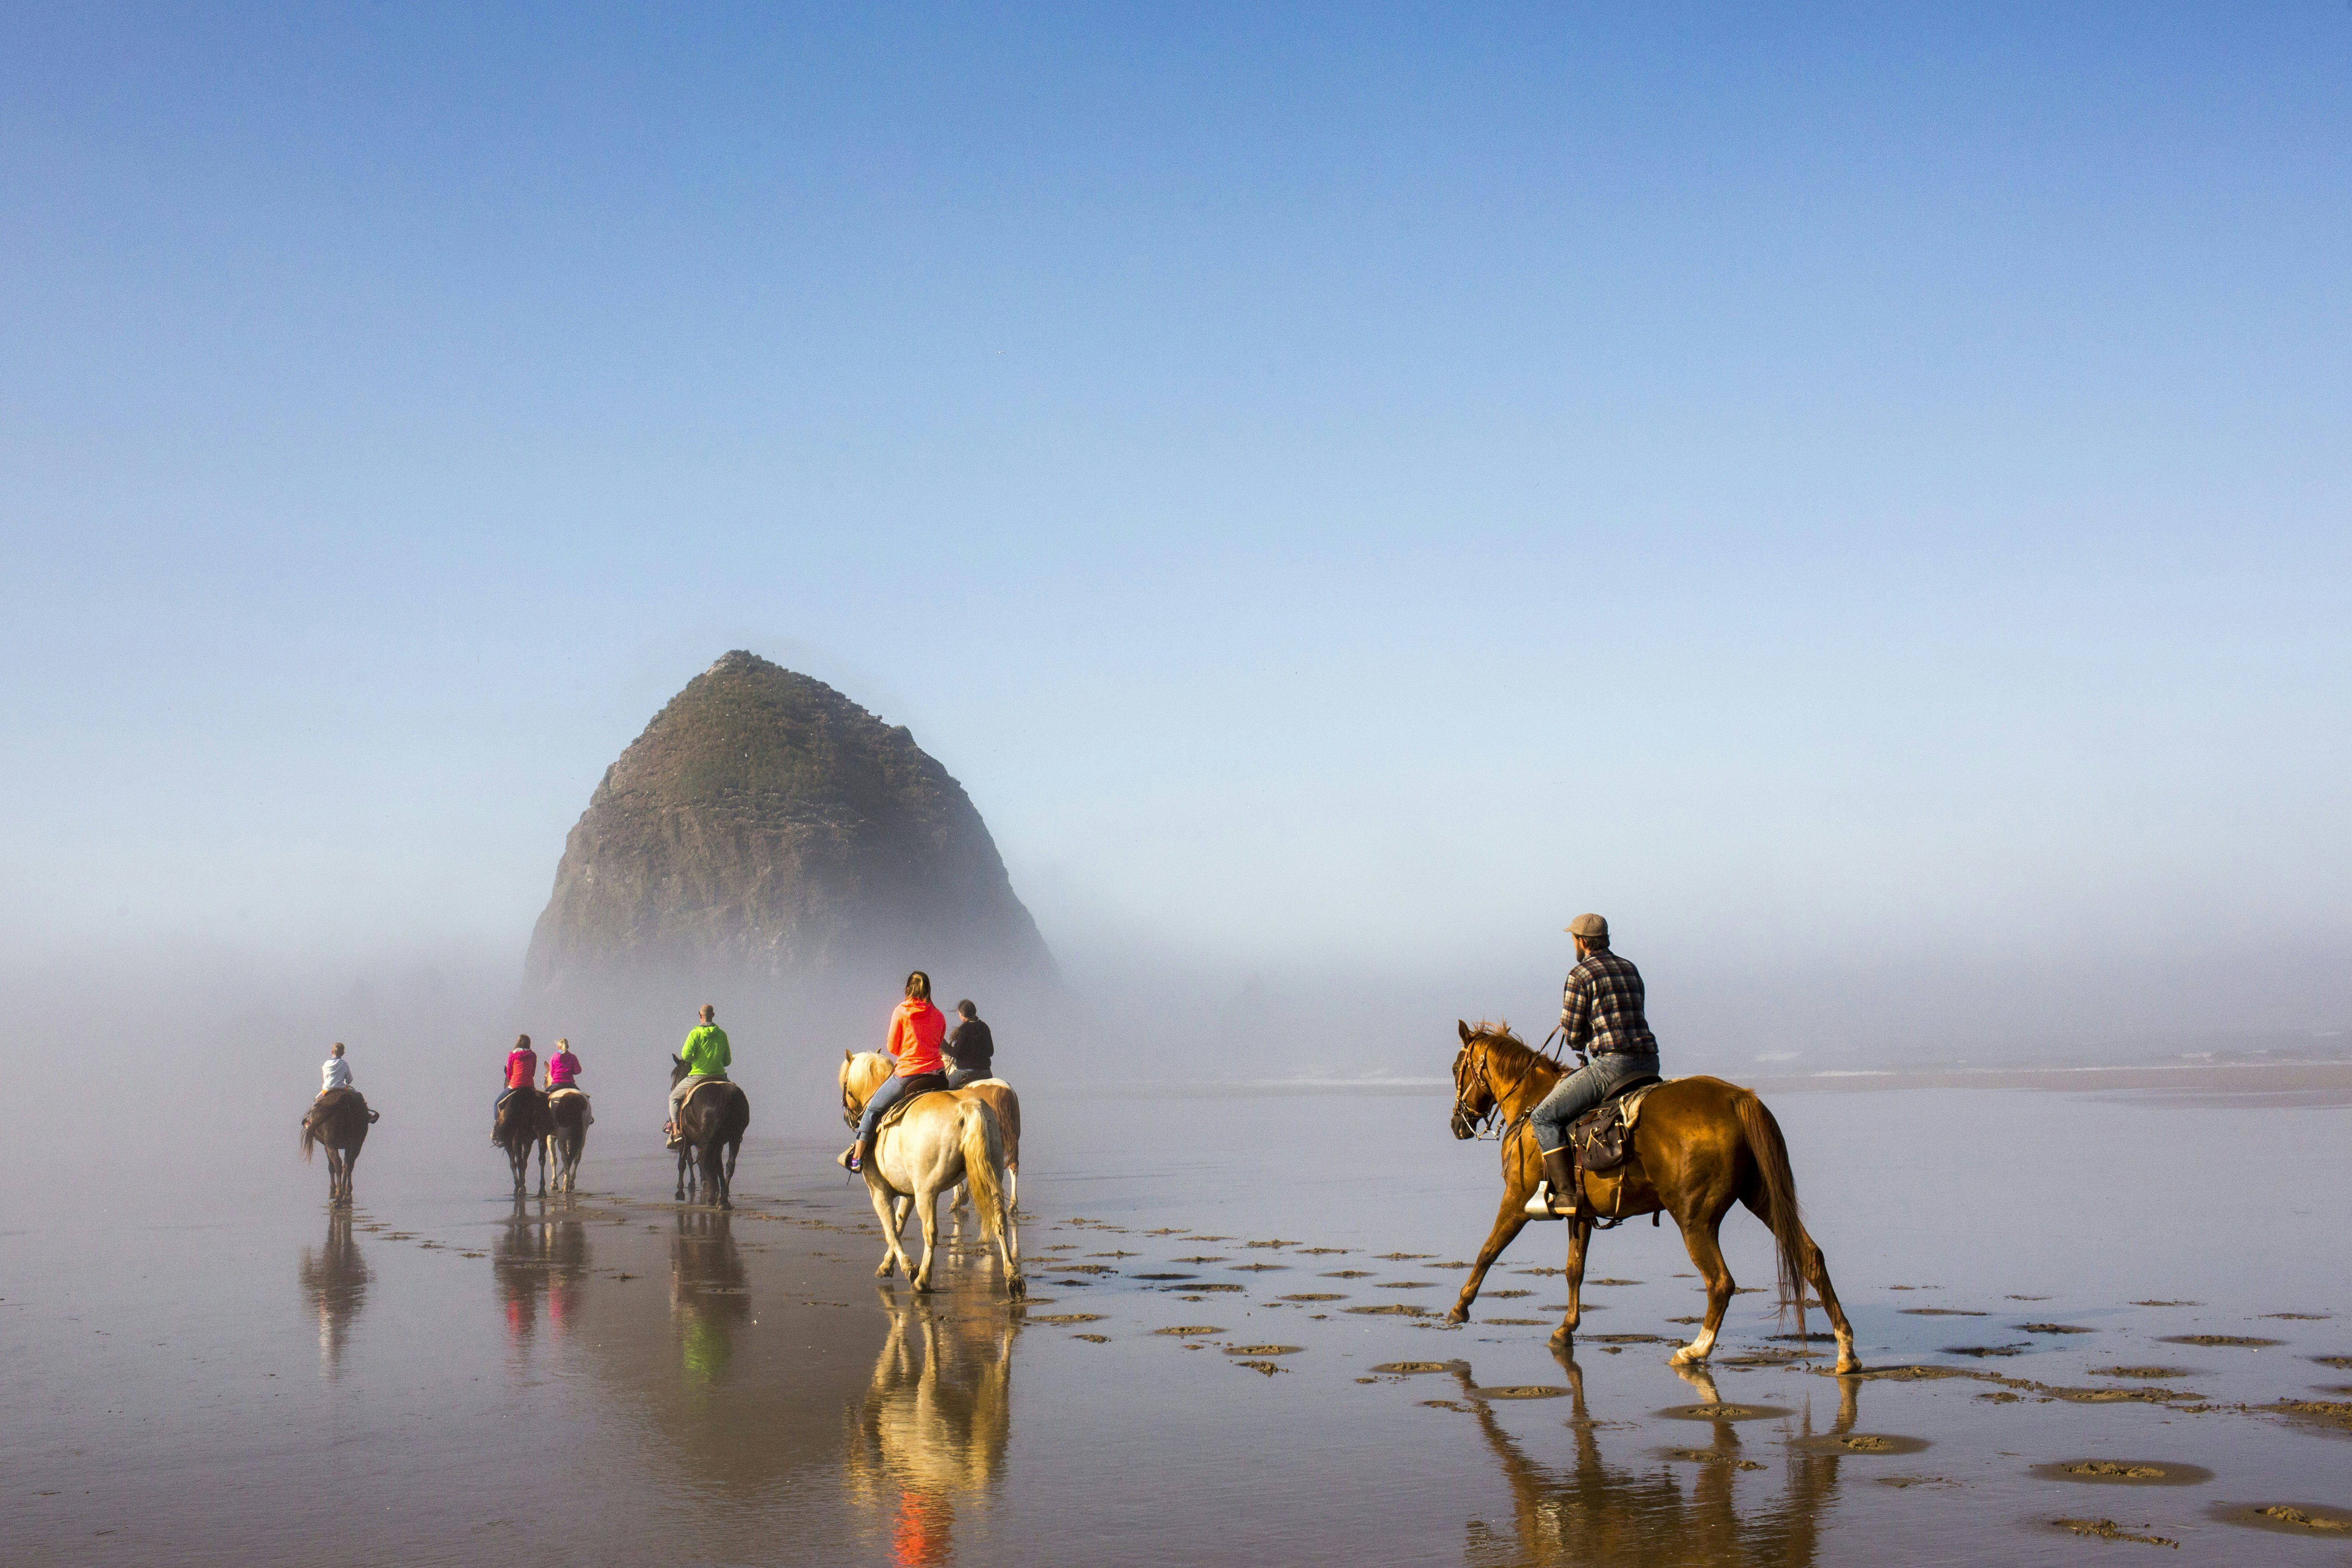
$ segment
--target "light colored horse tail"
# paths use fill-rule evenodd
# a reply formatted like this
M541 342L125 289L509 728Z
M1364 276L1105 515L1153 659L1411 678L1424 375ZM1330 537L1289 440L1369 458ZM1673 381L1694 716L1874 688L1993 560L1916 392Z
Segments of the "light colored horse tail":
M1769 1208L1769 1223L1774 1236L1780 1306L1784 1316L1793 1303L1800 1338L1805 1333L1805 1256L1811 1244L1801 1219L1794 1179L1781 1130L1772 1113L1752 1091L1738 1089L1731 1098L1748 1149L1757 1162Z
M983 1102L967 1101L960 1108L960 1140L966 1177L987 1237L1007 1249L1007 1257L1013 1257L1008 1231L1011 1203L1003 1184L1004 1156L1002 1131L993 1110Z

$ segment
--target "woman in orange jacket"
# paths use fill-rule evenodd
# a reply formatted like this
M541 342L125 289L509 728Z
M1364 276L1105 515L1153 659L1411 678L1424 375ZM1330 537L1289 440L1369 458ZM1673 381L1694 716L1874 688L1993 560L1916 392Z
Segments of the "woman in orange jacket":
M897 1061L897 1072L876 1091L864 1109L855 1141L837 1162L852 1172L859 1172L871 1156L874 1131L881 1116L891 1105L913 1093L949 1087L941 1045L946 1033L946 1019L931 1001L931 982L927 973L918 970L907 976L902 1003L893 1012L886 1042L886 1052Z

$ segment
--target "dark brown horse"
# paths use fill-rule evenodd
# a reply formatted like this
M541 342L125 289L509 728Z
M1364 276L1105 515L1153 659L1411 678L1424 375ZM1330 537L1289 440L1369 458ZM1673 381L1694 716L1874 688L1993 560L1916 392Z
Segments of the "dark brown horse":
M1720 1222L1735 1202L1744 1203L1774 1234L1781 1302L1795 1308L1799 1331L1803 1332L1808 1283L1830 1319L1838 1348L1837 1371L1859 1371L1852 1332L1832 1285L1821 1251L1804 1229L1784 1140L1776 1120L1753 1092L1717 1079L1702 1076L1672 1080L1653 1091L1641 1109L1625 1165L1605 1173L1582 1173L1582 1209L1570 1226L1566 1314L1551 1342L1570 1346L1580 1317L1580 1289L1593 1222L1664 1213L1675 1218L1707 1292L1707 1310L1697 1336L1672 1357L1676 1364L1703 1362L1711 1354L1736 1286L1717 1243ZM1452 1124L1456 1138L1471 1139L1490 1117L1503 1122L1504 1201L1448 1320L1465 1321L1489 1268L1529 1221L1524 1207L1543 1171L1528 1116L1564 1075L1564 1069L1499 1026L1462 1024L1454 1076L1456 1091Z
M680 1138L676 1200L683 1202L698 1191L706 1202L714 1192L720 1209L731 1209L731 1181L740 1143L751 1120L747 1095L731 1080L697 1090L681 1109L677 1121ZM688 1077L688 1068L683 1058L673 1057L672 1088Z
M301 1121L301 1153L306 1163L312 1160L315 1146L326 1147L330 1169L330 1204L348 1206L352 1204L352 1171L372 1123L381 1115L369 1110L362 1095L352 1088L330 1089L319 1097Z
M554 1184L557 1192L576 1192L577 1167L583 1153L588 1123L589 1101L583 1092L550 1093L548 1101L551 1130L548 1137L548 1153L555 1164Z
M532 1151L537 1150L540 1160L539 1197L546 1194L548 1153L547 1142L553 1129L546 1095L534 1088L521 1088L508 1093L498 1105L493 1141L506 1152L512 1170L515 1195L519 1198L525 1194L527 1175Z

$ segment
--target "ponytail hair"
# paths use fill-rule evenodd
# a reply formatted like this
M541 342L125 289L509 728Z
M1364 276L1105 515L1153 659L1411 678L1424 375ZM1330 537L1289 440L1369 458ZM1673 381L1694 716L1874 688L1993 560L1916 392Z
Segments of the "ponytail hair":
M920 970L914 970L908 975L905 987L906 999L928 1002L931 999L931 981L927 973Z

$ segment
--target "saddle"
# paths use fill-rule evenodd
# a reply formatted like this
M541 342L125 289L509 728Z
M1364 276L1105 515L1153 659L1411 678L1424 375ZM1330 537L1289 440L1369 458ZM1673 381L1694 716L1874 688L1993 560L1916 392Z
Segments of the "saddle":
M585 1091L573 1086L566 1085L547 1091L547 1097L551 1104L556 1099L566 1096L578 1096L585 1099Z
M1577 1166L1594 1174L1610 1172L1623 1164L1632 1153L1632 1136L1638 1121L1641 1107L1650 1093L1667 1080L1655 1076L1633 1081L1573 1123L1570 1129L1570 1142Z
M699 1095L707 1089L733 1088L732 1080L726 1079L706 1079L702 1083L697 1084L678 1104L678 1115L682 1118ZM585 1092L575 1089L568 1089L563 1092Z

